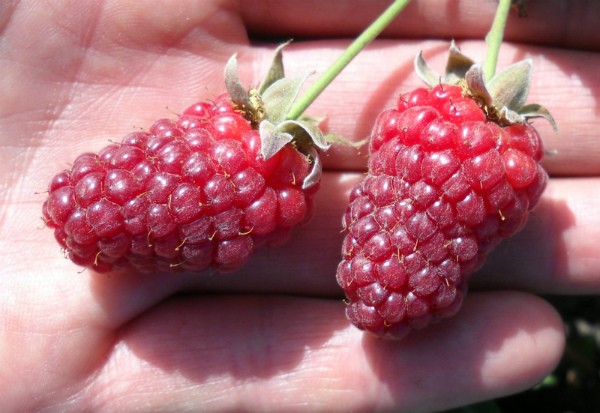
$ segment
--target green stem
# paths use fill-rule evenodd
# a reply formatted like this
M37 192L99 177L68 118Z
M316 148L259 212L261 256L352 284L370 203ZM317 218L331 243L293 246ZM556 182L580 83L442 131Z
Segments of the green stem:
M490 80L495 75L499 52L502 41L511 6L511 0L499 0L499 2L492 25L485 39L486 41L487 54L485 60L483 69L486 80Z
M296 100L287 115L287 119L298 119L303 113L321 93L334 79L353 59L362 49L379 35L393 20L404 8L408 4L410 0L396 0L365 30L323 74L320 78L307 89L305 93Z

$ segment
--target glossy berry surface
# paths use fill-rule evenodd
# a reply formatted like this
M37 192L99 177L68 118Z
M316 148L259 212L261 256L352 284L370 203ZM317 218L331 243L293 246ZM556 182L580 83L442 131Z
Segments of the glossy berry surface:
M111 144L97 153L84 153L75 159L70 169L58 173L49 184L49 195L43 206L43 217L48 227L53 228L56 239L67 255L76 264L102 271L118 268L132 268L142 271L202 271L212 267L219 271L235 270L247 262L256 248L264 244L281 242L294 227L307 221L312 211L312 197L319 184L304 190L302 184L310 169L309 159L289 144L266 161L262 158L259 134L225 97L213 102L200 102L188 108L177 120L159 119L145 132L134 132L124 137L120 144Z
M346 233L342 249L343 258L337 269L337 280L347 296L346 316L358 327L379 336L402 338L412 329L419 329L458 312L466 292L468 275L483 264L487 254L503 239L516 233L525 225L529 212L537 203L547 181L547 175L539 163L543 155L542 143L536 131L527 122L502 127L486 118L485 113L472 98L464 96L460 87L441 84L430 89L421 88L400 97L396 108L386 110L379 115L371 135L368 176L353 189L343 223Z

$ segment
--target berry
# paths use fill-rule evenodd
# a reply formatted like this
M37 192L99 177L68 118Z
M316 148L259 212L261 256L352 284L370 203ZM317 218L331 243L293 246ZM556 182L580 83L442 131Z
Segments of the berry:
M70 169L60 172L49 182L48 197L43 206L43 217L47 226L54 229L55 237L70 259L77 264L103 272L116 268L133 268L140 271L178 270L199 272L211 267L219 271L231 271L239 268L249 260L256 248L265 244L277 244L287 237L293 228L306 222L311 217L313 197L319 186L320 166L314 145L321 149L327 148L313 120L283 120L284 113L271 117L265 109L270 103L243 89L237 77L236 59L232 58L226 68L226 85L229 92L212 101L198 102L186 109L178 119L161 119L154 122L147 131L130 132L119 144L108 145L98 153L84 153L75 159ZM269 84L263 86L264 92L276 95L279 102L285 104L285 95L276 91L283 88L295 98L298 87L291 89L285 78L271 76ZM281 47L273 63L276 67L281 64Z
M528 214L537 203L547 181L547 174L539 163L542 157L542 142L535 129L522 118L502 116L501 110L473 93L478 89L461 81L459 85L438 82L434 86L415 90L400 97L396 106L381 113L375 123L370 140L368 174L352 191L349 205L343 219L346 234L342 250L343 258L337 269L337 281L345 292L347 300L346 316L357 327L379 336L402 339L411 329L419 329L454 314L459 310L467 289L468 276L482 265L487 255L501 240L518 232L525 224Z

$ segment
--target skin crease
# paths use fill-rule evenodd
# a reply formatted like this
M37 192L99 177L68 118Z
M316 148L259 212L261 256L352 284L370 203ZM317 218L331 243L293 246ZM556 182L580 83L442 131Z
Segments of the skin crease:
M599 84L592 72L600 61L598 34L589 17L599 13L599 2L531 0L528 20L511 17L499 67L526 57L533 58L535 71L529 101L544 103L554 115L560 128L556 135L542 120L534 120L549 149L557 153L544 161L553 179L524 232L499 247L482 270L473 275L472 288L459 315L398 342L378 341L362 334L344 319L340 290L335 283L335 268L340 257L340 222L350 188L360 179L366 164L366 153L337 147L324 157L325 171L314 220L281 248L260 250L248 266L238 273L211 276L177 275L93 274L63 259L51 233L39 220L47 180L83 151L94 151L134 130L223 91L222 67L231 54L238 51L242 78L251 85L264 73L275 44L248 40L260 37L297 38L284 55L290 75L323 70L388 2L360 0L326 2L329 13L318 13L320 6L297 10L298 1L171 1L156 2L13 1L5 4L0 19L0 258L2 273L0 280L0 396L4 411L121 411L393 411L430 412L521 391L533 385L554 368L563 351L564 331L557 313L534 293L591 294L600 292L600 264L596 246L600 239L600 217L595 213L599 190ZM327 130L357 140L367 136L378 111L393 105L398 94L421 85L411 70L412 58L422 48L432 67L442 69L447 42L430 38L456 39L465 52L479 59L484 53L482 39L494 12L495 2L460 1L456 7L435 7L439 0L412 3L381 39L366 49L310 108L309 114L327 115ZM325 15L336 21L321 25Z

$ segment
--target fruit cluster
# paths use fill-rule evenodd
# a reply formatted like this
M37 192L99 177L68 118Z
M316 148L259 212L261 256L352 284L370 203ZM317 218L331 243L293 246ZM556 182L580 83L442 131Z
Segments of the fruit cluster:
M357 327L380 336L401 338L409 332L456 313L463 302L469 275L482 265L487 255L501 240L519 232L539 200L549 178L540 163L543 154L542 141L528 119L541 116L556 126L550 113L540 104L526 104L532 72L532 61L520 61L495 75L495 66L508 4L503 1L487 38L489 51L485 67L475 63L451 43L444 77L429 68L420 54L415 60L415 71L429 86L401 95L395 107L380 113L370 136L368 174L353 190L342 222L346 233L336 277L347 298L346 315ZM306 77L285 78L280 45L265 79L258 88L247 90L238 79L236 57L231 58L224 69L227 93L211 102L201 102L190 107L176 120L158 119L147 132L132 132L119 144L111 144L97 154L86 153L78 157L71 168L56 175L49 184L49 195L43 207L43 217L71 261L101 271L130 266L140 271L203 270L234 271L246 263L259 245L282 243L294 227L306 222L313 212L312 198L319 186L321 171L319 153L342 138L323 134L316 119L302 113L340 70L407 4L398 0L359 37L302 97L296 101Z

